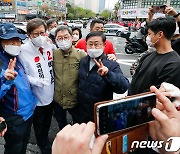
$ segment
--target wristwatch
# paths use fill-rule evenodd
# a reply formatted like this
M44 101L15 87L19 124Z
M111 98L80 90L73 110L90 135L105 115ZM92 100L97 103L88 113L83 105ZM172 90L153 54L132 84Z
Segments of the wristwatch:
M177 18L180 14L180 13L177 14L172 17Z

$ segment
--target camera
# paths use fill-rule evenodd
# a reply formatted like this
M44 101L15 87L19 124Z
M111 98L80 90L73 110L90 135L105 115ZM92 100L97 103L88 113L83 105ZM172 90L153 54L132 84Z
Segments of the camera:
M167 5L163 5L161 6L152 6L154 14L155 13L164 13L166 6Z

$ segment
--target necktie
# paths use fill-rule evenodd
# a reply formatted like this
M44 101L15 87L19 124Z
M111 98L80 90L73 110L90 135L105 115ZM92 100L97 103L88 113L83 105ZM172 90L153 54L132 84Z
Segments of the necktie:
M43 55L43 48L41 47L40 46L39 50L42 55Z

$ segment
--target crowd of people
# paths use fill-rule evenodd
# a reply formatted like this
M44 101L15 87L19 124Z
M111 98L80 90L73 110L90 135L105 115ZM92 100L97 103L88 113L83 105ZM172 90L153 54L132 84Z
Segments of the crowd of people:
M134 73L131 84L124 75L118 63L115 51L112 42L106 39L104 32L104 22L99 19L93 20L90 25L90 33L83 39L81 29L77 28L71 29L64 25L59 26L56 20L50 19L46 22L40 18L35 18L29 21L26 26L27 36L18 32L15 26L11 23L0 23L0 122L5 121L7 126L0 134L5 140L5 154L25 154L30 135L31 127L33 125L37 142L42 154L71 153L101 153L102 148L108 136L104 135L97 138L92 149L88 148L94 129L94 103L113 99L113 93L124 94L127 90L129 95L133 95L148 91L155 92L158 98L157 107L151 111L156 120L150 123L149 132L153 140L161 140L165 141L170 136L180 136L180 114L176 108L179 106L180 89L180 58L176 51L171 48L171 40L180 22L180 15L172 8L167 6L165 12L172 15L149 20L147 21L148 33L146 39L149 43L147 45L154 48L154 52L150 52L142 56ZM57 135L51 148L48 137L53 112L58 124L60 132ZM67 125L66 115L67 110L72 116L74 126ZM174 106L166 96L176 98ZM167 81L169 83L161 84ZM171 131L173 124L173 131Z

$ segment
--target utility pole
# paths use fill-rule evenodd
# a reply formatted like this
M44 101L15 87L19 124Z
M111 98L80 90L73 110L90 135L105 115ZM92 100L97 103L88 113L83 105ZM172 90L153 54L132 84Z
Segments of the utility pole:
M66 0L65 1L65 22L66 20L67 9L66 4Z

